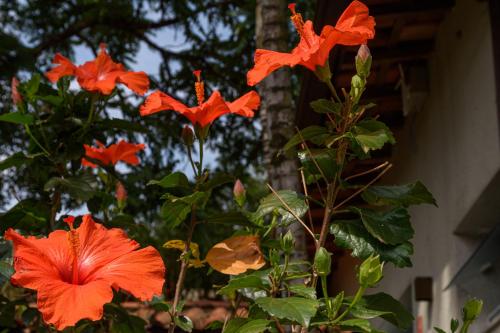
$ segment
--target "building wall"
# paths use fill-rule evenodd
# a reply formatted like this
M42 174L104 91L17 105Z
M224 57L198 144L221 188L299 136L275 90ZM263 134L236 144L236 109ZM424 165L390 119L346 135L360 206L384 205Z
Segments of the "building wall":
M411 210L416 233L414 240L415 248L414 267L406 269L395 269L390 265L386 266L385 277L379 289L400 297L409 287L416 276L432 276L434 281L434 298L431 309L431 326L448 328L451 316L460 318L460 308L464 296L455 286L445 289L453 277L479 244L481 235L488 231L492 224L482 224L484 215L500 219L500 195L496 205L478 205L482 201L496 202L488 188L497 188L500 165L500 138L493 66L493 55L488 3L475 0L456 0L456 5L441 24L437 38L435 53L429 66L430 78L430 92L421 111L407 117L404 131L400 132L397 145L394 149L394 167L392 173L384 181L390 184L421 180L435 196L440 208L424 205ZM483 320L472 332L481 332L485 324ZM460 237L455 233L462 229L466 230Z

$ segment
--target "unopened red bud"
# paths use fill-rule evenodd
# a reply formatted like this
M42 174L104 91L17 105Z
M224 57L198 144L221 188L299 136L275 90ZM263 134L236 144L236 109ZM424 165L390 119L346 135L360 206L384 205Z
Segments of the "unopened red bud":
M361 60L365 62L371 55L370 49L366 46L368 45L362 44L358 50L357 57Z
M183 141L187 146L191 146L194 142L194 135L193 130L187 125L183 127L181 135Z
M236 202L237 202L239 206L243 206L244 202L245 204L246 196L246 191L241 181L238 179L235 183L233 189L234 198Z
M115 195L118 202L125 202L127 199L127 192L124 186L121 182L118 181L116 185Z
M17 78L15 77L13 77L11 83L11 95L13 103L16 105L21 102L22 102L22 97L19 92L18 89L19 82Z

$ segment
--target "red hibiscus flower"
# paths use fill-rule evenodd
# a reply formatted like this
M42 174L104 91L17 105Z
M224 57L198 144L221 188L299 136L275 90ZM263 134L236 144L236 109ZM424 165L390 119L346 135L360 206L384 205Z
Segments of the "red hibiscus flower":
M11 97L14 104L17 105L17 104L22 102L23 100L21 95L18 90L18 87L20 83L16 77L12 77L11 84Z
M137 165L140 161L136 154L138 152L145 148L145 144L135 144L121 140L117 144L113 144L106 148L101 142L97 141L98 147L92 147L88 145L84 145L85 155L82 159L82 165L92 167L98 167L85 157L89 157L91 159L99 160L103 165L114 165L121 161L133 165Z
M54 83L64 76L75 76L78 82L83 89L93 92L98 92L104 95L109 95L114 89L117 83L125 84L128 88L141 95L142 95L149 89L149 80L146 73L127 71L122 64L115 63L107 53L105 44L101 44L99 54L95 60L87 62L80 66L76 66L68 59L58 53L54 56L53 63L58 65L45 74L50 81Z
M194 73L197 79L195 83L195 88L198 102L198 106L188 107L170 96L160 91L156 91L147 97L146 101L140 108L140 112L143 117L164 110L173 110L181 114L190 120L194 125L198 124L202 128L211 124L214 120L223 115L231 113L250 118L254 116L254 111L260 106L260 96L254 91L249 92L241 97L232 102L226 102L217 90L210 96L208 100L204 101L204 84L201 80L201 71L195 71Z
M325 67L331 50L336 44L347 45L358 45L365 44L368 39L374 38L375 32L375 21L373 17L368 15L368 8L362 3L358 1L353 1L343 13L334 27L326 25L319 36L315 32L313 28L313 22L308 20L304 23L300 14L295 11L295 4L290 4L289 7L292 13L291 19L300 36L300 43L289 53L285 53L261 49L256 50L254 58L255 65L247 74L247 81L250 86L256 85L268 75L277 69L286 66L302 65L313 71L317 71L317 67Z
M102 318L104 304L111 302L113 297L113 289L126 291L143 301L150 300L154 295L161 295L164 282L165 267L161 257L157 250L150 246L139 250L139 243L129 239L122 229L107 229L100 224L94 222L90 215L84 215L80 227L73 228L74 216L64 220L70 225L70 231L56 230L46 238L24 237L12 229L8 229L5 234L5 239L13 241L14 247L14 262L15 274L10 278L13 284L37 291L37 306L45 322L53 325L59 330L72 326L82 319L98 320Z

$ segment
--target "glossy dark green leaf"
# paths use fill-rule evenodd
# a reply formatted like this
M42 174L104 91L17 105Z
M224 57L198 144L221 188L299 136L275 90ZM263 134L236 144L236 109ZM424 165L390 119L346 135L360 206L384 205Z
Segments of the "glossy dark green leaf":
M308 327L311 319L316 313L320 303L316 300L298 297L279 298L265 297L255 299L255 303L265 311L271 315L281 319L287 319L299 323L303 326Z
M369 321L365 319L356 318L354 319L350 319L341 321L339 324L343 330L351 330L355 332L362 332L371 333L371 326Z
M216 174L212 176L204 183L199 187L203 191L208 191L220 186L230 183L234 183L235 179L234 176L228 175L230 174L220 173L216 173Z
M358 258L365 259L372 255L379 254L382 261L391 262L399 267L411 267L411 261L410 257L413 253L413 247L411 243L407 242L393 246L381 243L368 232L360 220L350 220L348 221L335 221L330 228L330 232L335 235L335 243L340 247L352 250L351 255Z
M176 197L172 195L167 195L167 200L163 205L161 209L161 215L166 224L170 228L175 228L184 221L187 216L191 211L193 205L203 206L208 196L207 192L196 192L188 196L182 197Z
M374 150L382 148L386 143L394 144L395 140L389 128L382 122L370 119L368 119L360 122L353 128L352 133L353 136L356 141L361 147L365 153L369 152L370 150Z
M340 103L336 103L330 100L326 99L319 99L310 103L310 105L314 111L321 114L324 113L329 113L340 114L342 108L342 104Z
M293 191L287 190L277 191L279 198L273 193L271 193L262 199L261 198L260 204L256 212L252 215L254 219L259 219L275 211L277 211L282 217L282 224L288 224L296 220L295 218L280 201L283 200L294 213L296 215L301 218L304 216L308 209L308 207L303 196Z
M312 149L308 150L300 150L297 155L301 163L307 177L313 176L318 179L324 175L327 181L332 181L337 175L339 169L336 163L336 154L334 150L330 149Z
M237 291L241 289L248 288L256 290L269 290L271 285L268 276L260 271L256 271L246 275L236 276L231 278L226 285L219 290L217 294L226 295L230 295Z
M175 317L174 320L175 324L181 329L186 332L192 332L193 328L193 323L192 321L189 317L182 315L181 316Z
M398 301L391 296L385 293L378 293L376 294L363 296L361 303L365 308L378 311L385 311L390 313L379 316L382 318L391 323L399 328L404 329L409 328L412 324L414 318L408 310Z
M352 210L358 213L365 227L369 233L383 243L393 245L400 244L411 239L415 233L410 222L410 216L405 208L400 207L389 211L375 211L366 209L352 208Z
M452 333L453 333L458 329L459 325L459 321L457 319L453 318L452 318L450 322L450 329Z
M18 203L6 212L0 214L0 234L2 234L9 228L13 228L25 230L25 228L32 230L40 229L46 226L48 222L50 214L50 208L41 201L32 199L26 199Z
M184 173L180 172L174 172L159 180L153 180L149 181L147 185L156 185L160 186L164 188L171 188L180 187L189 188L189 182L187 177Z
M440 328L436 327L434 327L434 330L438 333L447 333L447 332Z
M293 284L288 287L291 293L299 296L311 299L315 299L317 298L316 291L314 288L308 287L302 284Z
M29 125L30 125L34 122L34 118L33 116L29 114L25 114L18 112L13 112L9 113L5 113L0 115L0 121L8 122L16 124Z
M404 185L390 186L372 186L368 188L362 193L362 197L367 203L378 206L389 205L397 206L399 205L407 207L411 205L424 204L424 203L436 205L436 202L433 196L421 182L417 180L417 182Z
M262 319L253 319L233 318L228 324L226 328L223 332L226 333L261 333L266 331L270 326L272 322L270 320Z
M79 199L86 201L93 197L96 193L92 187L90 182L94 180L91 175L83 175L79 177L69 177L65 178L61 177L54 177L49 180L44 186L44 190L47 191L58 188L64 192L68 193L71 197Z
M31 159L27 157L24 153L20 152L18 152L5 159L0 162L0 171L5 170L12 167L19 167L31 161Z
M312 142L315 144L322 144L324 141L330 134L327 128L319 126L310 126L301 130L299 134L295 134L287 143L283 148L284 151L287 151L303 142L303 140Z

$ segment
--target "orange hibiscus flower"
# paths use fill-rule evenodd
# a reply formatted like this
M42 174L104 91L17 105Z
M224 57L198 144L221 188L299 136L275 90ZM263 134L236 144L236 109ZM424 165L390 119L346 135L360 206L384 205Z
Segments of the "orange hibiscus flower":
M149 88L149 80L146 73L127 71L122 64L115 63L107 53L105 44L101 44L99 53L95 60L87 62L80 66L74 65L70 60L58 53L54 56L53 63L58 65L45 74L50 81L54 83L64 76L75 76L78 82L83 89L93 92L98 92L104 95L109 95L114 89L117 83L125 84L128 88L142 96Z
M15 274L10 278L13 284L37 291L37 306L45 322L53 325L59 330L72 326L82 319L98 320L102 318L104 304L111 302L113 297L113 289L126 291L143 301L150 300L155 295L161 295L164 282L165 267L159 252L151 246L141 249L138 243L129 239L122 229L107 229L100 224L94 222L90 215L85 215L79 228L73 228L74 216L64 220L70 225L70 231L56 230L46 238L24 237L11 229L6 230L5 239L13 241L14 247L14 264Z
M195 83L195 89L198 102L198 106L188 107L170 96L160 91L156 91L147 97L146 101L140 108L140 112L142 116L150 115L163 110L173 110L181 114L190 120L194 125L198 124L202 128L211 124L214 120L223 115L231 113L250 118L254 116L254 111L260 106L260 96L254 91L249 92L241 97L232 102L226 102L217 90L210 96L208 100L204 101L204 84L201 80L201 71L193 71L197 79Z
M296 29L300 35L300 43L289 53L285 53L261 49L256 50L254 58L255 65L247 74L247 81L250 86L256 85L258 83L271 73L277 69L286 66L302 65L313 71L317 71L317 67L324 67L328 65L327 61L331 50L336 44L347 45L358 45L365 44L368 39L374 38L375 32L375 21L373 17L368 15L368 8L362 3L358 1L353 1L343 13L334 27L328 25L324 26L320 35L318 37L313 28L313 22L308 20L304 23L301 15L295 11L295 4L288 5L292 13L291 19Z
M136 154L138 152L145 148L145 144L135 144L121 140L117 144L113 144L107 147L101 142L97 141L98 147L94 147L84 144L85 154L81 162L83 166L96 167L98 166L85 158L88 157L99 161L105 165L114 165L121 161L133 165L137 165L140 161Z

